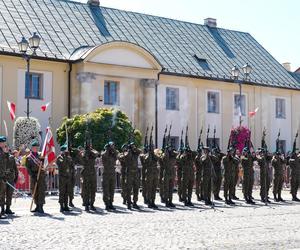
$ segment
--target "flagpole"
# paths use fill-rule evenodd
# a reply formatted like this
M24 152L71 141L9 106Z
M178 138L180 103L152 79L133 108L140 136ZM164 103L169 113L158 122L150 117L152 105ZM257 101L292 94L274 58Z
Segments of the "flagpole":
M36 182L34 187L33 196L32 194L32 199L30 207L30 211L32 211L32 207L33 205L34 199L37 189L37 187L40 176L42 168L42 164L44 163L40 162L40 164L38 166L39 168Z

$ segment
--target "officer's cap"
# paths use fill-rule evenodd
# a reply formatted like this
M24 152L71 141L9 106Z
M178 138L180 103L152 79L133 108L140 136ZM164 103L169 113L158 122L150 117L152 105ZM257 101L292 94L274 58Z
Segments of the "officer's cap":
M6 142L7 138L4 136L0 136L0 142Z

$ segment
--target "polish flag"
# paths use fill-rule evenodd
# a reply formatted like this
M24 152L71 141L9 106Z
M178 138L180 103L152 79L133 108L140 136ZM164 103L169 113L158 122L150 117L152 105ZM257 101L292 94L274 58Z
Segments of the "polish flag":
M11 120L14 121L16 117L15 113L16 109L16 107L15 103L14 103L7 101L8 108L10 113Z
M42 153L43 158L44 156L44 167L48 167L50 165L56 160L55 147L53 135L50 127L48 127L46 131L47 132L46 135L44 143Z
M46 111L48 107L51 103L52 102L50 102L46 103L46 104L41 106L41 111L44 112Z
M254 111L250 111L249 114L250 119L251 118L255 116L259 109L259 107L257 107Z

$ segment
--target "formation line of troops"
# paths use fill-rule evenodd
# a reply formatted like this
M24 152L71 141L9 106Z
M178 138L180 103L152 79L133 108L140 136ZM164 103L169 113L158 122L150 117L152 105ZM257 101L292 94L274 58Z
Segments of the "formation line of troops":
M173 197L176 181L179 200L186 206L193 206L192 195L194 188L198 201L204 201L206 205L213 205L214 200L223 200L220 196L221 186L223 182L225 204L234 205L234 200L240 199L236 195L236 189L240 165L243 170L243 193L246 203L255 204L252 194L254 182L254 162L256 161L260 168L260 197L262 202L270 203L269 195L270 183L269 164L274 168L273 193L275 202L284 202L281 195L284 179L284 165L289 163L291 170L291 188L292 200L298 202L297 193L300 186L300 154L296 152L296 137L294 143L293 152L286 157L276 145L276 152L272 154L268 152L264 139L265 133L262 139L262 147L255 152L251 152L249 141L245 142L245 146L239 157L233 144L229 145L227 152L223 154L218 146L214 135L212 147L204 146L201 140L201 133L198 140L198 146L196 151L190 150L187 127L184 141L182 130L179 149L175 150L171 144L171 125L167 136L167 127L163 137L162 149L155 149L152 136L153 126L150 133L147 128L143 150L139 149L132 140L123 145L120 152L115 148L115 144L111 141L106 144L103 151L99 152L93 149L91 144L87 141L84 148L70 149L67 144L60 146L61 152L56 161L59 172L59 203L61 212L68 212L72 210L74 196L73 192L75 183L75 163L83 166L81 173L81 190L82 204L86 212L97 210L94 206L97 188L97 172L95 167L97 158L101 157L103 168L103 200L106 210L115 210L114 203L114 198L116 178L116 164L118 160L121 167L121 183L123 203L130 209L140 209L138 202L139 190L142 189L143 202L151 209L157 209L156 200L156 194L158 189L161 201L166 207L175 208ZM4 218L8 215L13 213L11 209L11 202L15 184L18 178L18 171L14 157L10 152L5 137L1 135L0 140L0 205L1 209L0 218ZM26 167L29 173L32 187L37 183L37 188L33 198L36 206L32 212L39 213L44 213L46 186L46 170L42 169L38 179L38 173L43 159L38 151L40 147L38 140L31 143L31 150L26 159ZM142 165L139 169L139 159Z

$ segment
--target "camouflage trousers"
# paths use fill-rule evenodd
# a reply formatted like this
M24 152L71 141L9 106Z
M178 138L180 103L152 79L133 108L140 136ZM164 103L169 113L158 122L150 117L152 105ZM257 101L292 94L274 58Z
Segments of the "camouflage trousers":
M40 176L38 182L37 181L35 177L36 176L34 176L30 178L31 188L31 193L33 196L34 189L37 182L37 188L34 197L34 201L36 205L41 205L45 204L46 185L46 176L44 171L41 171Z
M174 178L171 176L166 176L163 178L164 192L164 198L166 202L172 202L173 195L174 183Z
M96 175L89 175L85 176L86 175L82 176L82 190L81 194L83 201L83 206L86 206L93 205L95 201L95 197L97 189L97 184Z
M135 204L138 200L139 184L140 185L139 173L137 172L131 172L133 173L129 173L126 177L126 191L127 203L130 204L132 203L131 199L131 195L133 192L133 202L135 202Z
M103 173L103 179L102 183L103 193L103 200L106 205L110 204L108 203L113 203L114 199L115 188L116 178L116 177L114 173L106 173L108 174Z
M158 174L156 173L151 173L146 176L146 183L147 189L146 187L147 193L147 198L151 204L152 203L155 201L157 185L158 183ZM162 185L163 187L163 183L162 181Z
M293 197L296 197L297 196L297 192L300 187L300 176L298 176L294 174L292 174L291 179L291 193Z
M59 202L62 206L63 205L67 206L68 202L68 198L69 198L71 193L73 193L72 179L71 177L63 176L59 175Z
M194 175L191 173L186 173L188 174L183 174L182 183L182 197L183 201L190 201L192 197L192 193L194 181Z
M254 181L254 173L255 172L244 169L243 182L243 193L246 200L247 200L251 199L253 187Z
M236 182L235 181L235 175L231 174L225 174L224 179L224 196L227 201L228 198L232 198L234 195Z
M280 174L276 174L274 175L273 186L273 194L275 195L279 195L277 196L281 197L281 192L283 187L284 179L283 173L278 173Z

